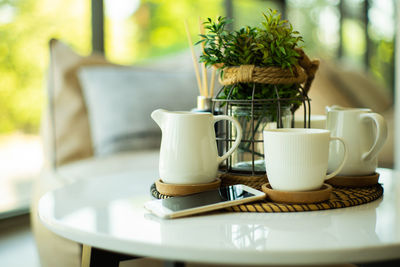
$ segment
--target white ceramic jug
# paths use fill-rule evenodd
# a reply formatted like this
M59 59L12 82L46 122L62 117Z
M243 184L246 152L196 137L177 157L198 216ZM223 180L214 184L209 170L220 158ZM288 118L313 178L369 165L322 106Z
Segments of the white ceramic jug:
M216 180L218 169L218 165L230 155L237 147L241 141L242 131L237 119L224 115L214 116L210 113L172 112L161 109L157 109L150 114L154 121L158 124L162 131L162 139L160 152L159 173L163 182L174 184L196 184L212 182ZM214 123L221 120L230 120L237 129L237 137L231 148L222 156L218 156L214 126Z
M369 109L359 108L345 108L337 106L326 107L327 117L327 129L331 131L331 136L344 138L348 146L348 159L343 168L338 175L347 176L360 176L374 173L377 166L377 155L382 148L387 137L387 128L385 120L381 115L374 113ZM328 172L336 169L343 157L343 150L341 145L336 142L331 143L328 167Z

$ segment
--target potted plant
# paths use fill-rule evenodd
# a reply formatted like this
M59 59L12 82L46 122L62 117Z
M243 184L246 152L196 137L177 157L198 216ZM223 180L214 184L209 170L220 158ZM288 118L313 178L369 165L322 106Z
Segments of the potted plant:
M302 38L287 20L283 20L277 11L270 9L263 15L264 19L258 27L245 26L238 30L229 31L226 26L232 21L220 16L214 21L209 18L204 24L207 33L200 35L202 39L197 43L204 43L203 53L200 57L200 61L219 70L219 78L223 86L213 101L223 107L226 113L235 117L240 121L243 129L243 141L228 163L228 171L259 173L265 173L265 167L263 157L262 131L267 128L291 127L294 121L293 114L298 107L308 99L307 94L319 64L318 60L310 61L301 48ZM230 143L235 137L235 132L228 130L224 140Z

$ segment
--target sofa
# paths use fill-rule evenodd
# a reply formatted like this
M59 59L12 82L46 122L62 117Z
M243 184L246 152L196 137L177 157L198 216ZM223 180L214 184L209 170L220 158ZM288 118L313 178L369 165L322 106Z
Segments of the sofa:
M32 229L36 242L42 267L79 267L81 258L81 245L58 236L46 229L40 222L37 212L38 201L44 193L82 179L94 179L99 176L128 171L133 172L151 168L158 169L158 150L160 143L160 131L150 118L151 109L159 108L189 110L194 107L197 91L191 60L187 53L177 55L138 66L119 66L108 62L100 55L80 56L59 40L50 40L50 62L47 91L48 99L42 119L42 137L45 155L45 165L34 186L31 209ZM336 104L344 106L369 107L385 116L389 129L389 137L385 147L381 154L380 166L389 167L393 166L393 110L391 97L366 75L344 70L331 63L323 61L310 92L312 103L312 114L324 114L324 106ZM121 266L163 266L163 261L145 258L121 263ZM192 263L187 266L205 266Z

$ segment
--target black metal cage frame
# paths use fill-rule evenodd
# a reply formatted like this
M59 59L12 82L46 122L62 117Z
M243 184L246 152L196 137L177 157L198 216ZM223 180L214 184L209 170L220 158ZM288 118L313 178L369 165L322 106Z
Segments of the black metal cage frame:
M281 98L279 95L279 90L276 84L274 85L275 97L270 99L255 99L256 83L253 83L252 96L251 100L241 100L231 99L232 93L234 87L233 85L225 99L219 97L224 90L223 86L212 100L212 114L222 114L227 115L232 114L232 107L241 105L244 106L250 106L250 121L252 134L250 139L243 139L240 141L250 143L252 150L252 166L251 171L234 170L232 167L232 156L227 158L224 165L219 170L228 173L234 173L248 175L264 175L266 172L255 171L255 143L262 143L263 140L255 140L254 111L255 107L268 105L271 106L276 106L277 128L283 128L282 115L281 107L282 107L284 103L290 103L294 101L301 101L304 112L304 128L310 128L311 118L311 100L308 96L303 86L299 84L297 88L299 95L298 97L286 98ZM231 127L231 123L226 120L224 127L217 127L216 139L219 153L230 150L229 148L235 140L232 136ZM300 107L293 105L291 109L291 127L294 128L295 118L294 113ZM221 129L225 129L222 132Z

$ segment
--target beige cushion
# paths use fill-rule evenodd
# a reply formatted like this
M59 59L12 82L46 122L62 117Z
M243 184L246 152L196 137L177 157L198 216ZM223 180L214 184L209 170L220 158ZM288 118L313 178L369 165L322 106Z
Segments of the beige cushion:
M382 113L391 108L393 104L393 98L389 90L378 83L376 79L369 74L360 70L355 70L350 68L346 68L347 65L343 64L326 64L326 66L329 70L331 80L336 82L338 90L349 99L352 101L352 106L357 107L363 107L372 109L375 112Z
M338 105L346 107L359 107L370 108L376 112L383 113L392 107L393 103L393 99L388 90L376 83L375 80L366 74L356 71L345 69L343 65L336 64L326 61L321 61L319 68L310 90L309 96L312 100L312 105L311 109L313 114L325 114L325 106Z
M198 93L195 89L196 79L193 71L184 71L148 69L134 67L118 67L92 66L80 68L79 75L83 93L87 108L95 156L101 156L131 150L154 149L160 147L161 131L159 127L150 116L153 110L159 109L189 111L196 106L196 98Z
M325 107L333 105L348 106L346 107L353 106L353 102L348 98L339 90L337 85L335 84L335 80L332 80L330 76L330 69L325 61L321 61L320 66L317 72L309 92L309 96L311 100L311 110L312 114L325 114Z
M43 143L44 147L46 161L53 166L59 166L63 164L92 156L93 154L89 125L86 108L82 95L81 88L77 76L77 71L80 67L90 65L109 64L101 55L93 55L86 57L80 56L67 46L59 41L53 39L50 42L50 55L51 59L48 77L48 97L49 101L42 122Z

